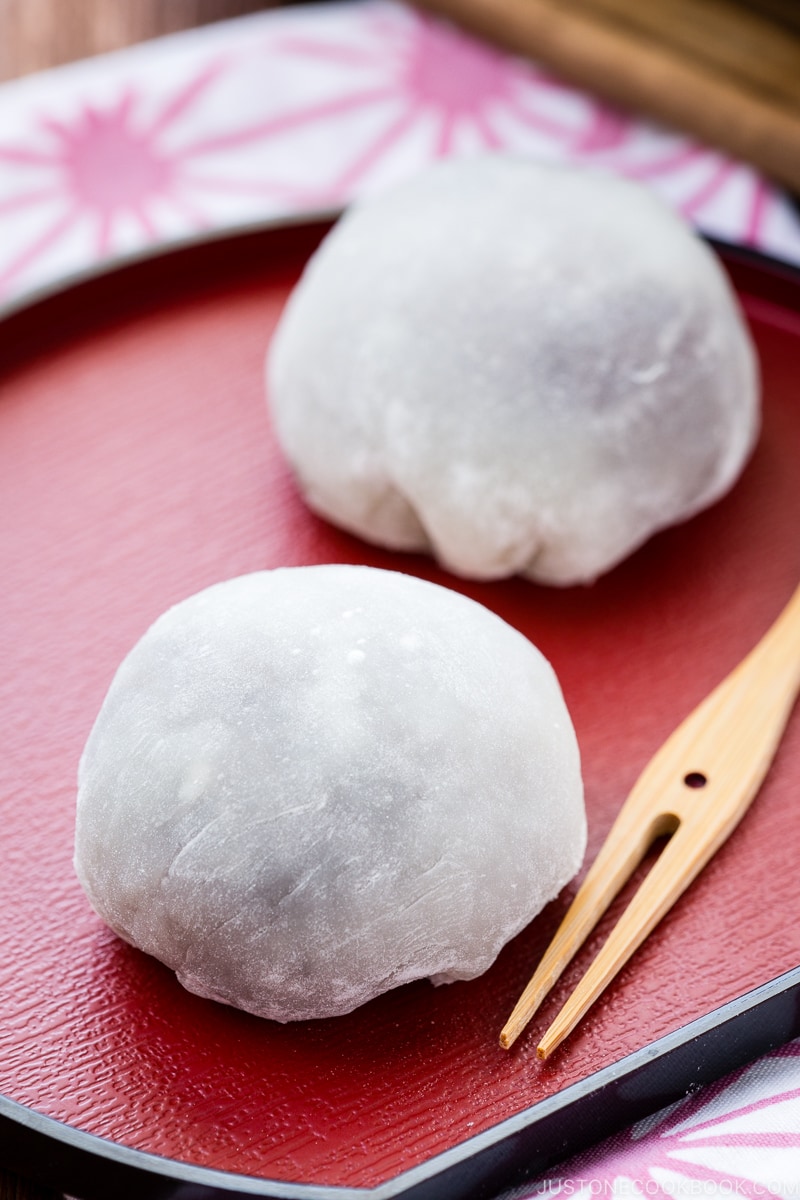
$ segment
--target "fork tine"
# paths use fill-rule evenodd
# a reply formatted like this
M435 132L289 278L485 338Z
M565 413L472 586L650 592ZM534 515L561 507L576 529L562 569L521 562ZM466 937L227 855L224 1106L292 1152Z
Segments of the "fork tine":
M572 1029L591 1004L730 834L752 801L773 758L800 687L800 587L781 614L754 649L681 724L651 759L622 807L608 837L539 966L499 1036L502 1047L509 1048L658 835L671 832L673 836L621 918L597 958L540 1043L538 1055L545 1058Z
M556 932L536 971L522 994L500 1035L500 1044L508 1049L523 1030L566 967L575 955L616 896L631 876L656 838L674 828L674 822L667 819L666 814L652 814L648 821L641 799L633 792L620 812L606 840Z
M689 825L683 825L675 832L575 989L543 1036L537 1048L537 1056L543 1060L565 1039L609 983L651 932L678 897L689 885L714 852L693 861L689 851L694 832Z

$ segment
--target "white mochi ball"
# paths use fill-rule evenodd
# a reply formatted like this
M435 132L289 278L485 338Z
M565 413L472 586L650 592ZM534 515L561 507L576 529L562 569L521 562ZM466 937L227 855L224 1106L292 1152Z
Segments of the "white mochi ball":
M438 982L472 978L487 969L499 951L572 877L582 861L586 835L579 757L574 731L553 669L525 637L480 605L452 591L397 573L350 566L318 566L260 572L211 587L169 610L152 626L118 669L80 763L75 862L78 876L95 910L122 937L171 966L188 990L282 1022L345 1013L391 987L428 975Z
M721 496L735 481L757 437L759 418L757 367L750 339L728 281L711 250L644 187L600 172L542 165L501 155L438 164L392 192L358 203L332 230L312 259L288 303L268 356L268 391L278 437L312 508L351 532L392 549L432 552L448 569L467 577L494 578L521 573L537 581L563 585L590 581L629 554L657 529L689 517Z

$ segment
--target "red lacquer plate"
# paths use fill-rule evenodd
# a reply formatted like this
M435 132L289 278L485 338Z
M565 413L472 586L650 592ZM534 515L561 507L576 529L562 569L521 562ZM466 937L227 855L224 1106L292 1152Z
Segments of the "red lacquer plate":
M218 580L266 567L323 562L357 562L411 572L461 590L494 610L536 642L558 670L583 751L592 857L640 769L674 727L763 634L800 579L800 281L793 273L737 251L723 250L759 344L766 397L762 440L741 481L723 503L660 536L592 588L544 589L522 581L472 585L449 576L426 559L377 551L321 522L305 509L273 438L263 396L263 356L284 301L325 225L280 226L186 249L81 283L3 321L0 385L0 665L0 837L0 1145L4 1162L85 1197L251 1195L304 1198L474 1196L520 1169L532 1171L799 1031L800 873L797 869L800 719L793 718L766 783L747 818L558 1053L540 1065L535 1042L593 956L620 908L613 909L512 1053L498 1048L498 1032L569 900L569 889L504 951L480 980L435 989L425 982L397 989L344 1018L282 1027L191 996L162 965L118 941L89 909L71 867L76 768L82 747L117 664L150 623L170 604Z

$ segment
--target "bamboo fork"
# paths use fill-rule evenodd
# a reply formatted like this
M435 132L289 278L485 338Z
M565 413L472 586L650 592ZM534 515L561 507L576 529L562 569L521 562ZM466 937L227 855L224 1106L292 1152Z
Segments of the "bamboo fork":
M621 809L606 840L540 964L500 1034L501 1046L510 1047L657 837L671 833L669 841L578 986L542 1038L536 1052L543 1060L558 1046L738 824L753 799L771 763L800 688L800 586L784 610L755 648L676 729L647 765Z

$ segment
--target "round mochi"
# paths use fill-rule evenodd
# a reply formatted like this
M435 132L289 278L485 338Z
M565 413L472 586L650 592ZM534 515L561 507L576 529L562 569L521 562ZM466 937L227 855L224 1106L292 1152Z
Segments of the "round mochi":
M554 671L530 641L482 606L450 590L398 573L348 566L317 566L260 572L211 587L169 610L152 626L118 669L80 763L75 862L79 878L95 910L120 936L171 966L188 990L282 1022L345 1013L389 988L429 975L436 983L471 978L488 969L499 951L575 874L583 857L586 834L579 755L574 731Z
M335 226L309 263L282 316L268 359L268 391L277 434L311 507L343 528L390 549L430 552L457 575L489 579L520 573L539 582L563 585L589 581L616 564L660 528L684 519L718 499L737 478L758 434L758 374L753 348L730 285L709 248L642 186L600 172L543 165L498 155L439 164L392 192L360 202Z

